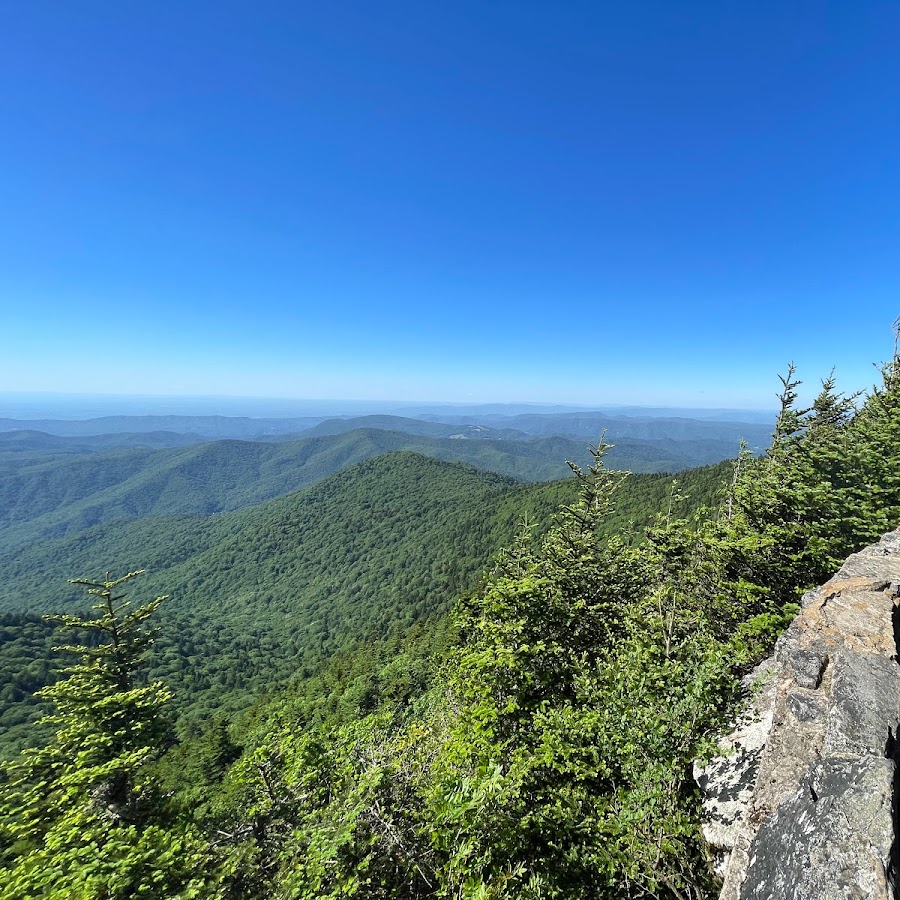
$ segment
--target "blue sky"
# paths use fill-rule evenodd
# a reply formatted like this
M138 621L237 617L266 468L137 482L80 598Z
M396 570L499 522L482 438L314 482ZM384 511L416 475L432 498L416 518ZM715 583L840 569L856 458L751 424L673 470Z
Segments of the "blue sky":
M894 2L493 2L411 3L56 2L29 1L0 9L0 390L249 395L286 397L770 406L779 373L793 359L811 385L834 365L842 387L866 387L892 348L891 324L900 310L900 5Z

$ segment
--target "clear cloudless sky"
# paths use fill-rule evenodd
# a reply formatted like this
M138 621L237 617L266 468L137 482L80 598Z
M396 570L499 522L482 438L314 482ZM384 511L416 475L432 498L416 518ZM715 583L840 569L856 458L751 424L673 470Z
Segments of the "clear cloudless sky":
M867 387L892 349L892 325L900 307L900 3L862 0L559 2L523 0L304 2L26 0L0 6L0 390L436 400L771 406L778 374L791 359L812 385L834 365L842 388Z

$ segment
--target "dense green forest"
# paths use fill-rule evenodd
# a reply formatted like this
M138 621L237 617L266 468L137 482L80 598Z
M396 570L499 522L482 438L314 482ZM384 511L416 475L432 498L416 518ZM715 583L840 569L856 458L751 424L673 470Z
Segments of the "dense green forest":
M454 598L476 588L495 551L512 541L521 517L546 525L555 509L573 496L573 480L531 485L463 466L400 451L354 465L305 490L230 513L213 516L153 517L95 527L64 538L36 543L0 554L0 608L6 612L0 637L0 676L8 686L0 696L1 749L21 747L40 711L32 693L52 677L54 656L48 649L59 640L56 628L40 619L39 613L72 608L79 597L59 571L100 577L111 559L121 569L148 568L147 589L171 594L150 663L152 676L165 678L179 699L180 719L185 723L215 710L236 710L297 673L314 671L328 656L358 640L380 639L419 620L444 613ZM672 481L668 475L638 475L623 484L618 514L608 522L609 532L636 533L630 522L645 525L659 508ZM684 508L712 504L728 478L728 463L684 473Z
M708 751L739 695L740 680L791 618L802 590L827 578L844 557L900 523L900 358L895 354L879 386L863 399L842 397L828 378L810 409L799 409L793 369L783 379L782 407L768 454L685 476L628 477L607 467L603 443L569 481L537 486L403 451L371 459L295 494L213 517L156 517L106 524L0 558L5 607L23 657L39 658L42 638L29 610L66 611L45 626L70 632L69 669L41 694L51 710L36 747L5 764L0 781L0 895L12 898L339 898L712 898L717 890L699 829L699 798L689 764ZM284 687L250 706L211 703L229 685L218 662L204 662L211 675L182 670L208 654L229 653L247 692L260 691L252 675L272 657L288 654L294 667L272 670ZM90 579L62 589L62 573ZM124 578L90 575L113 564ZM175 730L184 703L198 705Z

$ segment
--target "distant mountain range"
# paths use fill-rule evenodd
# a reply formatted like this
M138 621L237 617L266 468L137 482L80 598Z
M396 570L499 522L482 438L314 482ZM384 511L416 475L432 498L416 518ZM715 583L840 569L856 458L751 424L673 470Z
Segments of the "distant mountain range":
M154 415L115 415L85 419L20 419L0 418L0 433L25 430L42 432L58 436L94 436L125 433L168 432L197 435L206 438L262 438L304 431L322 421L322 417L278 418L267 419L261 418L214 416Z
M108 450L134 448L154 449L184 446L208 440L195 434L161 431L106 433L73 437L67 437L34 430L0 431L0 454L14 452L27 453L31 452L69 454L95 453Z
M233 438L264 440L338 433L359 428L374 428L439 437L463 437L488 440L519 439L530 436L586 437L594 442L604 429L609 437L633 437L645 440L730 441L735 447L741 439L758 448L767 447L772 429L771 422L678 417L613 415L598 411L505 415L490 413L475 415L448 413L439 418L431 414L415 417L380 414L355 417L258 418L214 416L115 416L78 420L47 419L35 420L0 418L0 433L20 431L39 432L57 436L92 437L121 433L136 434L171 432L210 439Z
M769 445L772 431L772 424L722 420L705 420L680 417L614 416L593 412L504 416L499 415L443 417L441 421L449 427L458 429L475 426L504 433L521 433L529 435L555 435L594 438L603 430L608 439L628 437L650 440L695 441L699 440L730 441L735 447L744 439L751 447L762 449Z
M59 453L63 441L72 441L81 446L85 438L63 438L45 435L48 455L41 454L42 436L30 431L23 442L33 449L3 452L4 441L0 445L0 541L8 548L76 532L106 522L134 520L152 515L209 515L248 506L303 488L349 466L386 453L408 450L448 462L462 462L521 481L537 482L563 478L570 473L566 459L585 466L589 461L588 440L551 436L511 440L465 440L367 428L274 443L232 440L203 442L163 449L129 448L83 454ZM737 446L713 441L648 441L621 439L607 457L609 466L639 472L674 471L719 461ZM17 444L15 432L8 443ZM108 444L116 436L103 437Z
M207 396L106 395L21 392L0 391L0 413L19 420L74 420L116 415L203 416L270 418L312 417L320 420L336 416L353 417L380 414L422 418L429 415L444 420L449 416L469 416L537 414L561 414L592 411L611 416L669 417L748 422L767 424L774 422L775 410L689 407L660 407L602 404L581 405L542 402L485 403L349 400L305 400L301 399Z

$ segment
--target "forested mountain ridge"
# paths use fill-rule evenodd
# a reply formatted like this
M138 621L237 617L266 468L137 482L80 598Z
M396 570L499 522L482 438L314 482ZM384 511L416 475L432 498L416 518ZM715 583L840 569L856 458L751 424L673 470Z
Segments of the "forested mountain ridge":
M437 509L453 492L447 479L456 479L460 502L469 501L467 514L484 522L503 521L506 535L521 517L546 524L551 513L570 498L577 485L572 479L529 485L461 463L446 463L407 450L382 455L348 467L307 488L248 507L216 515L147 516L140 520L92 526L83 532L0 552L0 571L11 577L4 585L0 578L0 610L44 610L46 602L59 602L77 594L74 590L61 598L57 590L40 586L59 563L74 571L98 571L111 556L124 567L135 564L140 553L149 556L146 568L153 573L222 542L226 537L246 532L245 546L264 522L318 502L333 502L337 515L328 524L337 527L346 516L356 524L358 508L377 514L387 502L401 498L410 504L414 496ZM629 521L644 523L663 506L674 476L663 473L631 476L621 487L619 508L611 527L626 531ZM714 502L730 473L730 462L681 473L678 478L691 508ZM478 504L475 488L494 491L490 504ZM449 507L445 516L448 526L456 520ZM273 547L277 552L291 552L294 545ZM348 538L357 533L345 524ZM416 511L412 519L423 518Z
M462 415L446 415L446 420L453 427L480 425L492 429L508 430L534 435L554 434L569 437L594 439L601 429L610 440L629 438L648 440L709 441L736 444L743 440L752 447L763 449L768 445L774 421L759 421L755 416L753 421L718 419L701 419L672 415L644 415L637 409L627 416L608 412L527 413L509 416L497 414L480 416Z
M452 458L487 457L496 466L516 472L560 474L558 459L551 463L539 448L475 448L470 452L426 438L408 437L376 429L275 444L233 440L202 443L172 450L152 451L119 451L72 460L56 460L3 479L0 489L0 535L11 546L32 540L61 535L106 522L142 518L149 515L207 515L249 506L302 488L357 462L394 450L423 448Z
M75 534L5 551L0 557L0 610L6 611L0 643L0 670L17 689L0 700L0 721L16 744L22 739L35 712L27 707L28 694L50 678L46 649L53 633L34 614L70 608L80 594L65 582L64 574L97 576L113 564L123 569L148 568L148 589L170 594L151 671L166 678L179 693L182 715L201 715L210 710L240 707L300 669L317 667L325 658L355 641L381 636L445 610L455 597L475 588L493 553L512 541L522 516L545 527L555 509L574 495L573 480L531 485L468 467L401 452L370 459L301 491L223 515L155 517L97 526ZM669 475L640 475L623 484L619 515L608 526L627 534L632 520L643 524L663 505L672 481ZM730 471L727 464L685 473L683 481L690 508L714 502Z
M567 475L566 458L583 465L588 455L586 442L558 437L531 438L525 441L463 441L368 428L278 443L226 440L158 450L134 449L42 460L17 461L16 469L0 479L0 542L8 548L73 533L104 523L139 519L153 515L208 515L245 507L297 490L357 462L389 452L408 449L442 460L463 462L524 481L547 481ZM695 457L705 463L717 461L726 449L669 442L624 441L610 452L610 464L635 471L672 471L684 468Z
M519 439L527 438L528 434L522 430L490 428L475 422L462 425L393 415L374 414L365 416L331 418L319 423L303 432L301 436L311 436L340 433L361 428L371 428L436 437L450 437L482 440Z
M501 476L401 453L364 462L306 489L248 508L215 516L150 517L137 521L96 526L64 538L34 543L0 554L0 568L13 578L0 603L8 611L33 613L68 608L77 594L59 573L95 575L112 563L131 570L145 566L151 571L151 588L172 595L155 663L187 701L215 707L231 696L242 704L323 653L332 652L345 640L370 636L389 627L396 616L409 623L417 611L441 609L459 591L474 586L478 573L503 538L490 536L490 515L501 495L516 488L516 483ZM442 534L458 519L462 522L461 543L448 553ZM447 559L443 569L431 569L442 545Z
M135 448L155 449L184 446L206 440L198 435L163 431L112 433L75 437L59 436L31 429L12 431L0 431L0 458L11 453L39 461L41 455L93 453L113 450Z

